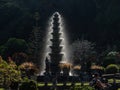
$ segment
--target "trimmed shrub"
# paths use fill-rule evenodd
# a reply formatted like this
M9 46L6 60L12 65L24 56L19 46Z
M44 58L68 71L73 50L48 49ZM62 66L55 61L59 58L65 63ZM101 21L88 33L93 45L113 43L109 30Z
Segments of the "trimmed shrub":
M107 66L105 71L106 71L107 74L111 74L118 73L119 72L119 68L118 65L114 64L111 64Z
M19 90L38 90L36 81L27 79L25 80L21 83L21 84L19 88Z

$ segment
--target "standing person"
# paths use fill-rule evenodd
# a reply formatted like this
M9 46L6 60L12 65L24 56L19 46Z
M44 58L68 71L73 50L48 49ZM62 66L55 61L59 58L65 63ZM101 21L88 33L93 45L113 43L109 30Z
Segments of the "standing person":
M57 75L55 75L54 77L53 75L52 84L53 82L52 90L57 90Z
M100 78L99 73L95 73L94 76L94 77L90 82L90 86L92 86L96 89L94 90L104 90L108 87L103 83L102 84L101 77Z

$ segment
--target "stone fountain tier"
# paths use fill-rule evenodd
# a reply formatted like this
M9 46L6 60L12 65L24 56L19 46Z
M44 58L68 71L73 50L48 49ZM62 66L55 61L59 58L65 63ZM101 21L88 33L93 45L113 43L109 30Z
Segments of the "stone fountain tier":
M60 27L56 27L60 25L59 23L55 22L53 22L54 26L51 28L56 28L60 29Z
M57 39L51 39L50 41L54 42L52 43L53 47L55 44L56 47L59 46L62 41L62 39L61 39L55 38Z
M62 33L51 33L53 38L50 40L55 39L59 39L60 41L60 37ZM54 42L54 41L53 40L53 42Z
M56 76L56 75L60 75L60 70L59 63L57 64L53 62L51 63L51 67L50 72L51 70L51 75Z
M52 52L60 54L59 53L62 51L60 50L64 47L60 46L58 49L58 47L56 48L57 44L56 46L50 46L51 50L51 53L54 53ZM56 49L54 49L55 47Z
M60 49L59 50L57 49L54 53L53 52L48 54L49 54L51 58L50 58L52 62L51 61L50 70L52 75L57 75L57 74L60 74L60 68L59 65L61 60L62 60L62 56L64 55L59 53L59 54L57 53L58 52L60 51ZM57 50L58 50L58 51ZM56 52L56 53L55 52Z
M58 14L55 14L53 19L53 23L54 27L53 25L53 30L57 30L57 31L61 28L59 27L60 25L59 18Z
M53 53L49 53L50 56L54 58L57 57L58 59L61 59L62 58L63 54L61 53L57 54L59 53L55 53L51 52ZM60 58L60 57L61 57L61 58Z
M62 59L63 54L51 53L49 53L49 54L51 58L50 58L53 63L54 61L57 65Z
M50 33L54 36L52 37L60 40L62 40L58 38L61 36L61 33L57 34L58 35L57 37L54 33ZM51 41L53 41L52 38Z
M59 17L58 13L55 13L53 19L56 19L57 19L58 21ZM57 21L55 20L53 20L55 21Z
M59 29L61 28L57 27L58 26L61 24L55 22L52 24L56 24L54 26L55 29L56 27L59 28Z
M64 51L62 51L64 47L65 46L61 46L62 43L63 45L62 41L65 41L61 38L63 38L62 35L63 37L62 33L63 35L61 25L62 25L61 20L60 14L57 12L53 14L52 21L53 21L51 26L52 32L50 34L52 35L52 39L50 39L51 43L51 45L49 46L51 50L51 52L49 54L51 63L50 61L50 68L49 66L50 70L50 73L51 71L52 75L56 75L56 74L60 73L60 67L59 66L60 62L63 58L63 55L65 55L61 53Z
M55 29L54 32L50 33L53 34L53 33L56 34L62 34L58 32L60 32L59 28L58 27L58 31L56 27L52 27Z

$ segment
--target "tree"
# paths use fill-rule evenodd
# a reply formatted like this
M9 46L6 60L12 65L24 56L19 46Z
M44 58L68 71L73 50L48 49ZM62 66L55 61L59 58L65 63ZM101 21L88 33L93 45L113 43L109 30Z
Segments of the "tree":
M4 57L7 55L5 55L6 53L7 47L5 45L1 45L0 48L0 55Z
M18 65L22 64L24 62L28 61L28 55L26 53L20 52L18 53L14 53L12 56L13 61Z
M9 56L9 60L8 64L5 60L4 61L0 55L0 84L4 86L4 87L8 87L12 82L19 82L21 79L21 75L20 71L17 67L17 65L13 62L11 58Z
M43 36L38 23L40 18L40 16L38 12L35 12L34 19L35 17L35 26L34 26L32 31L30 35L29 42L29 52L32 57L31 57L33 62L37 64L38 62L39 64L40 58L42 56L41 53L43 43L41 42L43 42L42 37Z
M21 71L22 74L24 74L29 78L34 75L38 73L38 69L34 63L30 62L26 62L22 63L19 67Z
M84 69L85 68L89 67L88 68L92 65L87 65L91 63L92 62L88 60L91 60L89 58L90 56L94 56L95 52L96 53L94 49L94 44L90 42L87 40L80 40L82 41L78 40L74 42L71 46L71 53L72 51L71 56L72 60L75 65L80 65L81 63L83 69L83 65L84 67L85 65Z
M119 24L120 20L119 5L120 1L118 0L73 0L57 0L59 1L53 0L8 0L0 0L0 12L1 10L0 19L0 43L3 43L6 38L13 36L21 37L27 39L28 39L29 32L32 31L32 25L33 21L32 17L31 17L36 10L38 10L41 14L41 18L42 16L40 23L44 24L43 27L44 28L45 23L50 13L56 10L62 12L64 12L63 13L65 17L68 21L70 25L69 26L71 29L70 33L71 32L73 36L73 40L74 39L78 38L81 33L86 33L87 31L87 38L89 38L95 41L100 44L101 47L103 47L107 45L107 44L111 44L111 46L114 42L119 48L120 41L119 43L120 29ZM92 34L95 33L94 35ZM44 14L43 12L44 10Z
M10 38L9 38L7 42L6 42L4 46L1 47L1 52L4 56L6 58L13 55L14 53L21 52L27 52L28 48L28 44L27 43L24 39Z

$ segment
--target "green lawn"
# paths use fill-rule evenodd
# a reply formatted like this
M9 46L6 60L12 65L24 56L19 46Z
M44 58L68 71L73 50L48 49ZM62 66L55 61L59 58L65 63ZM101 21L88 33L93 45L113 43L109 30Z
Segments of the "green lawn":
M2 88L0 88L0 90L5 90Z

